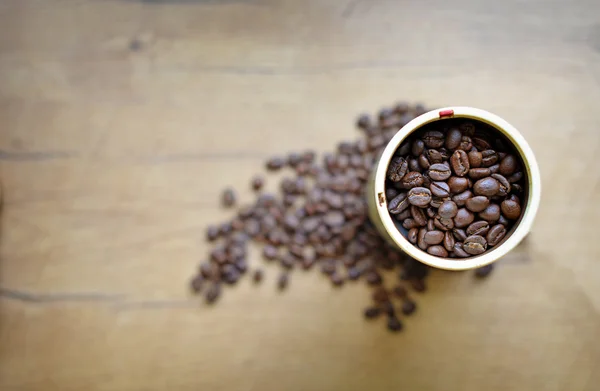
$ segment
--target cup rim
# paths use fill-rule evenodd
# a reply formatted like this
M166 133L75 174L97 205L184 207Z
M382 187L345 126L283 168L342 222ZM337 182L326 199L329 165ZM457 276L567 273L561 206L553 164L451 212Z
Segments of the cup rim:
M466 270L481 267L492 263L501 258L517 246L530 230L539 208L541 193L541 178L538 165L532 150L527 142L517 129L500 117L484 110L465 106L451 106L429 111L417 117L408 123L395 134L383 150L376 168L371 197L375 202L375 208L388 237L403 251L415 259L430 266L447 270ZM503 134L512 144L515 150L519 153L524 165L523 169L527 175L528 196L521 219L510 236L500 245L485 253L468 258L441 258L429 254L407 240L397 228L388 211L385 196L385 180L388 165L396 150L405 139L416 130L427 124L448 118L468 118L488 124Z

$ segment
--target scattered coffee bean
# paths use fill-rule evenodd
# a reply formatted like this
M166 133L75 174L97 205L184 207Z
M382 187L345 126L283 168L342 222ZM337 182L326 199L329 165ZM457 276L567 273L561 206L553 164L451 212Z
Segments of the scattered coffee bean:
M471 236L474 235L485 236L488 232L490 230L490 226L488 222L486 221L481 221L481 220L473 223L468 226L466 230L467 235Z
M482 163L482 153L477 151L470 151L468 154L469 163L471 168L477 168L481 167Z
M466 152L462 150L456 150L450 159L450 163L453 171L458 177L462 177L466 175L469 171L470 167L468 156Z
M488 264L488 265L481 267L475 270L475 276L479 278L484 278L488 276L493 270L493 264Z
M402 313L407 316L411 315L415 312L417 307L415 302L409 299L403 301L402 308Z
M234 189L227 189L223 191L222 196L222 202L223 206L227 207L231 207L235 204L236 200L236 196L234 191L232 190Z
M423 185L424 179L423 177L420 173L412 171L408 173L401 179L400 183L401 185L404 189L411 189L415 187L418 187Z
M217 300L221 293L220 283L216 282L209 287L205 294L205 301L210 304L215 302Z
M364 317L368 319L373 319L378 317L381 313L381 309L377 307L369 307L364 310Z
M270 159L269 159L266 164L267 169L273 171L281 169L285 164L286 163L284 159L279 157L274 157Z
M191 288L194 293L197 293L201 291L204 283L204 279L202 275L198 274L200 275L197 275L191 280L190 285Z
M289 281L289 276L287 272L284 272L279 275L277 283L277 286L279 290L283 290L288 287Z
M402 330L403 326L399 319L395 316L388 316L388 321L387 326L389 330L394 332L398 332Z
M256 283L260 283L263 279L264 274L262 270L260 269L256 269L253 274L253 281Z
M258 191L262 189L264 185L264 181L263 177L259 176L255 176L252 180L251 185L252 189L256 191Z

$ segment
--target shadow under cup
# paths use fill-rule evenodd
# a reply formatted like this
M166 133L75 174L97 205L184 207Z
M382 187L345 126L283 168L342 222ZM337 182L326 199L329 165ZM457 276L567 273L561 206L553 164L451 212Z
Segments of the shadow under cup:
M393 245L417 260L433 267L449 270L466 270L480 267L491 263L499 259L516 247L525 236L529 233L539 206L541 193L541 180L538 165L533 152L524 138L514 127L501 118L484 110L468 107L448 107L427 112L414 119L399 130L384 149L370 177L367 189L367 197L370 219L384 238ZM406 240L407 230L401 224L389 215L385 193L386 174L390 161L401 144L412 134L440 121L462 121L467 120L494 133L507 144L512 153L519 157L524 176L523 185L522 212L520 217L499 244L482 254L466 258L444 258L431 255Z

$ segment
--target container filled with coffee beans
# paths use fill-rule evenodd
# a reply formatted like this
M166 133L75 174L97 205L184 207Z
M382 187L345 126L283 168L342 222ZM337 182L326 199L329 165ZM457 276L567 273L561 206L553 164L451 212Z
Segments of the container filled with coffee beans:
M427 112L410 121L395 134L384 149L370 177L367 189L367 199L371 221L386 240L412 257L430 266L451 270L466 270L491 264L513 249L529 232L540 203L541 185L539 169L533 152L521 134L505 120L486 111L469 107L448 107Z

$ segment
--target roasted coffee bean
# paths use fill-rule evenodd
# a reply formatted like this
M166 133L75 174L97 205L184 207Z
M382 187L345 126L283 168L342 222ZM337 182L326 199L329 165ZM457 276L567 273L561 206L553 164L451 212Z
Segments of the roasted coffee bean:
M406 193L401 193L391 200L388 204L388 209L389 213L394 214L398 214L407 209L411 204L409 199Z
M445 182L437 181L439 182L432 182L429 187L433 196L444 198L445 197L449 197L450 195L450 190L449 185Z
M498 156L496 152L496 151L487 149L489 150L484 150L481 152L482 158L482 166L485 167L489 167L495 164L498 160Z
M365 278L366 280L369 285L380 285L382 282L382 278L380 274L374 271L373 271L366 273Z
M466 178L453 176L448 179L448 185L451 193L454 194L460 193L468 189L469 185L469 180Z
M511 220L515 220L519 218L521 214L521 209L520 204L516 202L511 200L506 200L502 202L501 207L502 213L506 218Z
M380 122L386 121L385 120L390 117L394 114L394 110L390 108L382 108L379 113L378 116Z
M405 300L404 299L401 309L403 314L407 316L411 315L415 312L417 307L415 302L409 299Z
M445 165L440 163L436 163L431 165L428 172L428 175L432 180L437 181L444 181L450 177L451 176L451 172L450 168Z
M190 286L191 290L195 293L199 293L202 289L204 282L204 278L200 275L196 275L190 282Z
M488 206L490 202L488 198L484 196L477 196L475 197L469 198L465 203L466 208L473 212L477 213L483 211Z
M426 228L421 228L418 233L417 238L417 243L418 247L422 250L426 250L428 246L424 239L427 232L428 232Z
M215 281L208 289L205 294L205 301L209 304L211 304L215 302L219 297L221 293L220 283L216 282Z
M415 228L410 229L407 235L407 239L413 244L416 244L417 242L417 237L419 230L417 227L413 227Z
M318 228L321 223L321 219L318 217L307 217L302 221L301 226L304 232L306 233L310 233L314 231Z
M517 183L513 183L511 186L511 192L517 194L521 194L523 191L522 186Z
M381 313L381 309L377 307L369 307L364 310L364 317L368 319L373 319L378 317Z
M521 202L519 198L519 197L514 194L510 194L506 199L507 200L513 201L519 204L519 206Z
M436 212L434 208L433 207L429 207L426 209L426 213L429 218L434 218L436 214Z
M434 223L435 227L443 231L447 231L453 229L455 224L453 219L451 218L445 218L438 216L434 219Z
M452 128L447 132L445 142L445 147L449 150L453 150L457 148L460 144L462 139L462 132L457 128Z
M440 245L435 245L427 248L427 252L431 255L433 255L439 257L444 257L444 258L448 256L448 253L444 247Z
M501 213L501 215L497 222L500 224L504 225L506 227L510 224L509 220L503 215Z
M423 140L425 144L428 148L439 148L443 146L445 141L443 133L438 131L427 131L423 136Z
M444 234L443 245L445 249L449 252L451 252L454 250L455 240L454 236L453 235L450 231L446 231Z
M212 225L211 225L207 227L206 234L207 240L212 241L216 240L219 237L220 233L220 228L216 226Z
M419 225L415 220L411 218L408 218L403 221L402 225L405 229L409 230L413 228L419 227Z
M408 165L409 171L413 171L417 172L420 171L420 166L417 158L412 158L408 160Z
M402 157L394 157L391 161L388 167L387 174L387 178L393 182L397 182L401 180L405 176L408 171L408 163L406 159Z
M400 182L401 186L406 189L410 189L416 187L422 186L423 184L423 176L418 172L412 171L408 173L400 180Z
M281 169L285 164L286 163L285 159L284 159L280 157L273 157L267 161L266 166L267 169L273 171Z
M425 234L424 239L425 243L429 245L435 245L440 244L443 240L444 236L444 232L435 230L434 231L430 231Z
M454 195L451 200L455 202L457 206L464 206L466 203L466 201L473 197L473 193L469 190L464 191L464 192Z
M491 174L495 174L498 173L499 169L499 164L496 164L489 167L489 169Z
M418 139L413 141L411 149L411 152L414 157L418 157L420 155L424 152L425 145L423 141L424 140Z
M475 135L472 139L473 144L477 149L481 151L488 150L491 148L491 145L488 140L487 140L483 137L480 136L482 135Z
M465 230L457 228L456 228L452 230L453 236L459 241L464 241L467 237L469 235L467 235Z
M470 167L468 156L466 152L462 150L457 150L451 155L450 162L452 169L457 176L462 177L466 175L469 171Z
M460 208L457 212L456 216L454 218L454 226L458 228L462 228L466 227L472 223L475 217L474 214L467 209L465 208Z
M510 183L512 183L519 182L523 177L523 172L519 171L520 172L515 172L515 173L511 175L507 178Z
M411 217L410 208L408 208L396 215L396 219L399 221L403 221L403 220Z
M393 290L394 294L399 298L405 298L407 295L407 289L400 285L397 285Z
M236 196L234 190L229 188L223 191L221 199L222 201L223 206L227 207L231 207L235 204L236 200Z
M410 209L411 214L413 219L417 225L418 226L425 226L427 223L427 218L423 209L412 205Z
M488 232L490 230L490 226L488 222L486 221L476 221L471 224L467 227L466 232L468 236L474 235L485 236Z
M389 301L389 294L385 288L383 287L377 287L373 292L372 297L373 301L378 304L381 304L385 302Z
M459 145L457 149L465 151L465 152L470 151L473 145L472 146L472 141L470 137L468 136L463 136Z
M388 316L387 327L390 331L394 332L398 332L402 330L403 326L400 320L395 316Z
M410 281L412 289L420 293L425 292L427 288L424 280L422 279L414 279Z
M484 278L488 276L493 270L493 264L489 264L475 270L475 276L479 278Z
M473 190L476 195L481 195L490 197L496 195L500 189L500 185L498 181L492 177L488 177L479 180L473 185Z
M410 204L421 207L426 207L431 200L431 192L429 189L421 187L413 187L408 193L407 197Z
M477 168L481 167L482 163L482 153L477 151L470 151L468 154L469 163L471 168Z
M430 218L427 223L427 227L426 225L427 231L431 231L435 230L434 218ZM435 215L434 216L435 218Z
M457 257L462 258L466 258L470 256L465 250L464 252L463 244L461 243L455 243L453 252Z
M284 290L289 284L289 276L288 272L282 272L279 276L277 282L277 286L279 290Z
M389 201L399 194L399 192L397 189L388 186L385 191L386 197L387 198L389 204Z
M253 280L255 283L259 283L263 280L264 274L262 270L260 269L256 269L253 274Z
M501 242L500 241L505 237L507 231L505 226L501 224L497 224L492 227L491 228L487 234L486 237L487 242L489 246L494 246Z
M516 157L512 155L507 155L500 163L499 169L499 173L505 176L509 176L511 175L516 171L518 164Z
M329 276L331 283L336 287L342 286L343 285L345 281L342 275L337 272Z
M430 206L434 208L439 208L444 201L445 200L441 198L436 196L437 197L432 197L432 199L430 202Z
M342 226L345 222L346 221L343 213L339 211L331 211L327 213L326 213L323 218L323 222L330 227L337 227Z
M421 154L418 159L418 162L421 168L425 170L427 170L429 169L431 164L427 158L425 154Z
M500 208L497 204L492 203L488 207L478 214L479 218L480 218L489 222L495 222L499 219L500 215Z
M438 209L438 213L440 217L445 218L452 218L456 216L458 209L458 208L455 202L448 200L442 203Z
M366 129L370 127L371 123L371 121L369 115L365 114L360 114L362 115L359 115L356 121L356 126L361 129Z
M431 165L436 164L440 164L444 162L444 158L442 154L438 151L434 149L430 149L425 152L426 159L428 160Z
M473 136L475 132L475 125L471 122L463 122L463 123L459 125L459 128L463 133L464 134L468 136Z
M471 179L476 180L483 178L489 177L491 174L491 172L489 168L473 168L469 170L469 174L468 174Z
M292 152L294 153L290 153L287 158L287 163L290 167L294 168L295 167L300 163L302 162L302 155L301 155L298 153Z
M464 242L463 247L464 251L472 255L478 255L484 253L487 248L487 241L481 236L477 235L473 235L468 237Z
M497 180L499 184L499 190L497 194L499 196L503 197L509 194L509 193L511 189L511 185L509 181L503 176L499 174L492 174L491 177Z

